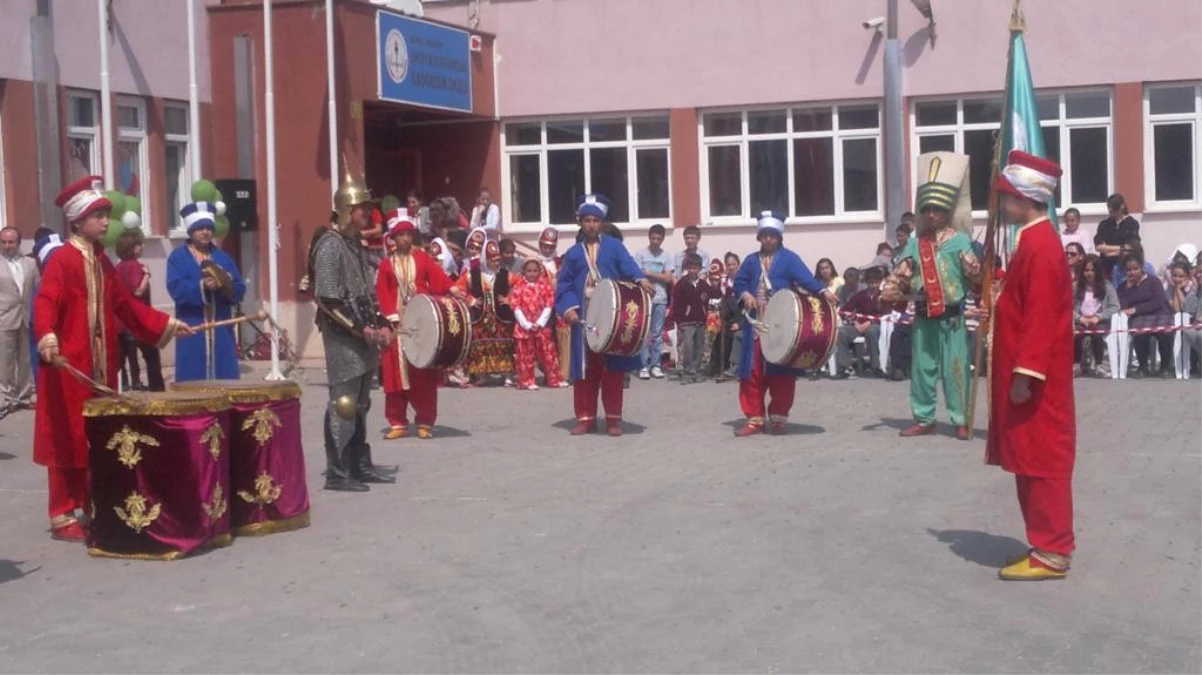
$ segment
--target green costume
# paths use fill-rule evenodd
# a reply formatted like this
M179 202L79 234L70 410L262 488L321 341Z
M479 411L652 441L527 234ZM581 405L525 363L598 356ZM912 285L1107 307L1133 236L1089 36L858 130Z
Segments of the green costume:
M963 310L967 293L980 277L980 266L970 238L963 230L970 226L971 209L968 192L968 157L941 152L923 155L919 161L919 173L928 179L918 187L916 210L935 208L950 213L949 226L938 230L922 229L907 244L892 276L915 295L916 312L912 327L912 365L910 399L913 414L918 425L934 425L936 418L936 386L941 381L945 400L953 424L958 427L966 424L965 408L970 389L971 374L968 338ZM923 265L924 250L929 260Z

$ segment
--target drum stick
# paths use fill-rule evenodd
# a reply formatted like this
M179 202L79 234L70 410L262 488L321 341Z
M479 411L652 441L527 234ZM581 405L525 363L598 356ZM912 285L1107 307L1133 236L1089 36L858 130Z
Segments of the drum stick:
M197 333L212 330L221 327L234 325L248 321L262 321L267 319L269 314L264 310L260 310L258 313L224 320L211 322L193 326L192 330Z

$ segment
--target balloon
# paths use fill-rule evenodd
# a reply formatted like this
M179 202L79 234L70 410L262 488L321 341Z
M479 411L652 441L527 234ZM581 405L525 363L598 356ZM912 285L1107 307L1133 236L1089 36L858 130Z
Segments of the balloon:
M215 218L215 226L214 237L220 239L226 237L230 231L230 223L228 217L225 215L220 215Z
M119 218L110 218L107 230L101 242L108 248L114 247L120 235L125 229Z
M112 205L110 215L111 219L119 220L126 210L126 201L127 197L122 193L115 190L111 190L104 193Z
M397 196L391 194L384 197L381 201L381 209L386 217L394 210L400 207L401 202Z
M139 228L141 224L141 218L139 214L131 210L127 210L121 217L121 222L126 229L130 230Z
M205 179L201 179L193 183L191 190L191 195L194 202L211 202L216 201L217 189L211 181Z
M127 212L131 212L140 216L141 214L142 208L139 197L129 195L124 196L124 210Z
M226 205L223 194L220 190L216 190L214 198L213 207L215 214L219 216L226 214Z

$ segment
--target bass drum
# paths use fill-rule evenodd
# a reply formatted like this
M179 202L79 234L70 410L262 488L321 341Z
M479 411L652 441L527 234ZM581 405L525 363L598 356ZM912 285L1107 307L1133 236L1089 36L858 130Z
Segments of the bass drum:
M404 357L409 364L417 368L437 368L454 367L466 358L472 343L472 327L466 303L452 296L435 296L422 294L411 298L405 308L401 323L400 340Z
M585 315L587 343L592 352L623 357L631 357L640 355L650 327L651 296L639 286L635 284L610 280L600 280L589 298Z
M815 369L827 362L836 345L836 336L840 321L835 305L824 297L811 295L795 288L778 292L771 297L765 310L762 321L767 330L759 336L764 359L768 362L779 366L801 369Z

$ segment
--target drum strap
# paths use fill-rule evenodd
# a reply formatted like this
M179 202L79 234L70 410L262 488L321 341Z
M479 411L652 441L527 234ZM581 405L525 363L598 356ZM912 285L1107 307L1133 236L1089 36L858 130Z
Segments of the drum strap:
M416 272L413 256L395 253L393 257L393 273L398 283L398 293L396 301L399 317L403 318L405 308L414 292ZM403 352L402 343L399 339L395 342L397 351L402 390L408 390L410 386L407 362Z
M772 290L771 282L769 278L769 274L770 268L774 260L773 256L763 256L762 253L760 257L761 269L761 277L756 295L758 314L762 317L766 308L768 300Z

